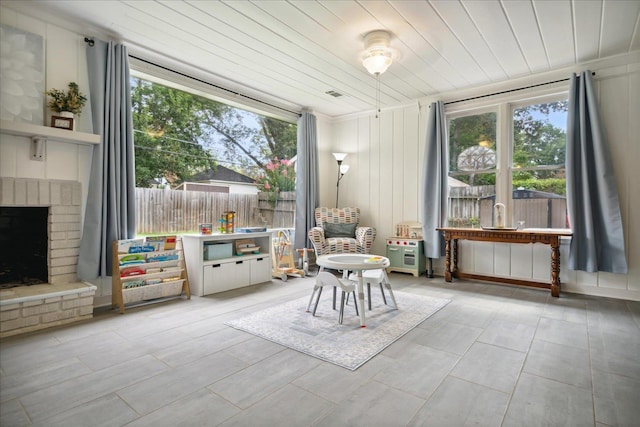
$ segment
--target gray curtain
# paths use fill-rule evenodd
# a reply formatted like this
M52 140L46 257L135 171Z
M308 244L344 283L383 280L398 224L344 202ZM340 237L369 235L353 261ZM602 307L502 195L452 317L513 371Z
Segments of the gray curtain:
M589 272L604 271L623 274L627 273L627 267L623 227L614 173L614 169L600 120L597 99L591 72L586 71L577 76L573 74L570 80L569 109L568 114L566 160L566 173L567 199L569 219L573 234L571 242L568 265L570 269Z
M422 192L421 196L422 214L422 221L425 256L429 258L438 258L444 255L444 239L441 232L437 231L436 228L446 226L447 222L448 198L448 141L443 102L439 101L431 104L429 110L422 178Z
M111 275L111 245L113 240L133 238L136 230L134 156L128 57L126 46L96 40L93 47L87 45L87 59L94 132L102 136L101 145L94 146L86 210L78 264L78 275L83 281Z
M298 121L297 128L296 208L295 217L295 234L294 245L295 249L312 248L312 244L308 238L308 232L314 225L314 212L319 203L318 166L318 159L316 117L308 112L303 112Z

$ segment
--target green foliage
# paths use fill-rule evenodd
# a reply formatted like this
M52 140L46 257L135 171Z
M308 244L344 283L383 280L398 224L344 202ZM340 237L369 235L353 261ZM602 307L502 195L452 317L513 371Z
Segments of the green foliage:
M267 142L263 146L262 154L267 158L282 159L291 159L296 155L297 149L297 127L296 125L268 117L260 117L259 121L261 128L260 136Z
M514 144L513 163L515 168L519 167L524 170L514 170L513 177L513 188L522 188L552 193L565 196L566 190L566 183L563 166L565 162L566 148L566 132L562 129L554 126L546 120L541 120L534 117L536 112L546 115L552 112L567 111L568 106L566 101L534 105L514 110ZM558 166L554 169L537 168L543 166L549 167Z
M44 93L51 98L47 104L50 109L55 112L60 112L67 111L75 114L80 115L83 107L88 99L79 90L79 86L74 82L70 82L68 85L68 91L52 89Z
M551 193L559 195L566 195L566 180L563 178L547 178L543 179L533 178L522 178L518 179L514 176L513 183L513 189L521 188Z
M183 181L197 172L215 165L210 155L199 143L205 134L198 114L199 110L205 107L206 102L187 93L135 78L132 83L132 106L136 163L136 187L150 187L154 179L163 178L173 185Z
M492 185L496 185L496 175L494 171L490 173L468 174L456 175L458 174L450 174L458 180L469 185L473 186Z
M163 177L173 186L188 179L195 174L214 167L217 162L249 176L268 175L267 166L272 163L269 159L290 159L296 155L297 129L296 125L246 111L199 96L139 79L132 79L132 104L134 116L137 185L147 187L155 179Z
M491 112L487 113L467 116L457 118L450 121L449 134L449 171L452 172L458 171L457 161L460 154L467 148L478 145L481 142L486 141L489 148L495 150L496 132L496 113Z
M478 217L462 218L457 218L449 217L448 220L448 226L451 227L462 228L466 228L470 227L473 228L478 227L480 223L480 219Z
M554 126L546 120L541 120L534 117L534 112L546 115L552 112L567 111L567 102L563 101L536 105L520 108L514 110L514 145L513 162L514 166L524 168L545 165L564 165L566 149L566 134L564 130ZM534 172L533 176L545 178Z
M563 167L566 153L566 134L564 130L553 125L544 117L553 112L567 112L567 101L531 105L515 109L513 117L513 164L515 168L513 175L514 188L521 187L560 194L565 194L565 184ZM481 144L495 151L496 147L496 114L492 112L454 118L449 123L449 154L450 158L449 169L451 176L470 185L494 185L496 177L494 171L460 171L457 164L458 156L466 149Z

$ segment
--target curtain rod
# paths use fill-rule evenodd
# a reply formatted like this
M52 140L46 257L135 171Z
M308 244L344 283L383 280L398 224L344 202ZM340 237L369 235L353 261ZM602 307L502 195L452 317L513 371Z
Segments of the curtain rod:
M446 105L473 100L503 94L533 88L546 85L557 83L570 80L570 78L563 79L542 83L528 86L519 88L502 91L468 98L453 101L445 102L444 105ZM592 72L592 75L595 76L596 72Z
M162 69L199 82L215 88L232 94L236 96L242 97L255 102L269 106L273 108L293 114L299 117L302 115L298 112L292 111L269 103L228 89L186 74L152 62L129 54L130 57L142 62L149 64ZM93 47L95 43L93 39L85 36L84 41L91 47Z
M296 115L299 117L302 115L298 112L289 110L255 98L242 94L212 83L189 75L169 68L135 56L129 55L132 58L159 68L179 75L207 85L226 92L267 106Z

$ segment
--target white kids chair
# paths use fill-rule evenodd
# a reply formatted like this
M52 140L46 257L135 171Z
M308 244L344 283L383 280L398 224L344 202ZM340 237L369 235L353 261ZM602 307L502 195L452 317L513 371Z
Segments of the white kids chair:
M370 311L372 307L371 298L371 284L379 284L383 300L385 305L389 305L386 298L384 289L386 288L393 303L393 308L398 308L387 274L385 269L364 270L362 274L363 281L367 286L367 291L368 307ZM355 273L351 273L348 278L353 284L357 283L358 279L357 275Z
M315 283L312 294L307 307L307 312L309 311L317 290L317 296L313 310L312 315L315 315L322 291L322 287L329 286L334 287L334 291L338 287L342 290L339 314L339 324L343 323L344 308L346 295L353 292L354 300L354 305L357 316L359 313L356 301L355 290L356 286L354 282L346 279L339 279L331 273L324 271L317 274ZM335 306L335 298L334 300L334 308Z

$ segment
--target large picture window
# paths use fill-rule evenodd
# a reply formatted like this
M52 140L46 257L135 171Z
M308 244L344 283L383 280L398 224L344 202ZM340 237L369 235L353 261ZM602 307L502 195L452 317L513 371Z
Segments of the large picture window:
M568 228L566 209L564 164L565 160L567 105L566 96L555 96L526 101L505 102L479 108L447 112L449 135L449 226L460 227L494 226L494 207L496 203L503 203L507 209L505 227L552 228Z
M138 72L131 79L136 183L139 215L138 233L198 231L199 223L216 223L216 213L228 210L244 210L237 213L237 223L242 226L293 227L295 199L279 211L286 211L286 216L274 221L275 202L280 194L295 191L295 160L297 144L297 125L288 121L220 102L202 93L171 82L163 82L156 78L147 79ZM265 193L268 204L260 213L260 201ZM160 188L171 193L152 193L152 188ZM179 196L170 196L175 191L184 192Z

